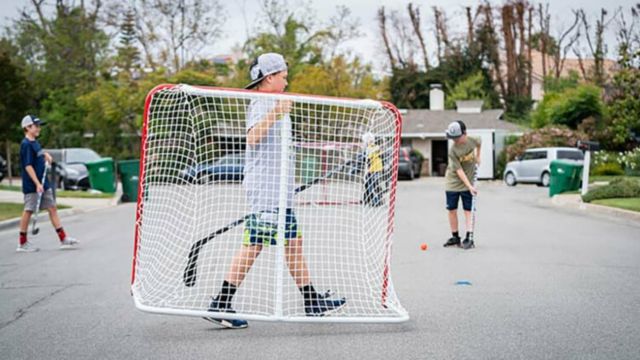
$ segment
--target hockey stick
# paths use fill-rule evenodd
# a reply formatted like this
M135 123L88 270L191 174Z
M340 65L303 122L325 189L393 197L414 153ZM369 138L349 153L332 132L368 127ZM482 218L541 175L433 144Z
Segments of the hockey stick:
M36 236L39 232L39 228L37 227L37 223L40 207L41 201L44 194L44 184L47 170L46 165L45 167L41 181L41 183L43 187L43 191L42 193L38 193L38 198L37 200L35 213L32 222L32 234Z
M471 220L471 230L469 239L471 247L475 247L475 242L474 244L475 236L476 225L477 199L477 194L472 196ZM476 189L478 180L478 166L476 163L474 171L473 186Z
M185 286L190 287L195 285L197 274L197 262L200 250L210 241L216 237L242 224L252 216L256 214L252 213L244 216L232 222L201 239L195 242L191 247L188 257L188 261L183 274L183 279ZM294 194L299 193L343 170L347 167L358 161L361 161L363 154L359 154L347 162L346 162L336 167L323 175L313 179L295 189Z

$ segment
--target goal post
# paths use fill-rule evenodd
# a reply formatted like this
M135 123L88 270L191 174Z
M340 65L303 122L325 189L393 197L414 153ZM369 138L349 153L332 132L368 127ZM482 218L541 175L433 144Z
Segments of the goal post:
M400 322L408 320L408 314L400 303L391 278L391 264L401 120L398 110L388 102L229 89L166 84L158 86L148 94L144 109L138 198L136 216L131 290L136 308L154 313L254 320L304 322ZM346 300L345 306L326 316L307 316L304 299L299 288L309 280L319 293L329 292ZM209 311L210 302L230 274L241 280L232 302L235 313ZM277 114L275 123L260 137L246 138L253 126L283 103L290 103L290 109ZM247 268L239 275L238 262Z

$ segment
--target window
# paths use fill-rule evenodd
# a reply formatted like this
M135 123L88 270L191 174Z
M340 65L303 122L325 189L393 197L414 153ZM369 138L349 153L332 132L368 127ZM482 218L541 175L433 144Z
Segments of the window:
M580 160L580 161L584 159L584 156L582 152L577 150L558 150L557 154L557 158L560 159L576 160Z
M525 152L522 158L522 160L531 160L546 159L547 157L547 152L545 151L528 151L526 152Z

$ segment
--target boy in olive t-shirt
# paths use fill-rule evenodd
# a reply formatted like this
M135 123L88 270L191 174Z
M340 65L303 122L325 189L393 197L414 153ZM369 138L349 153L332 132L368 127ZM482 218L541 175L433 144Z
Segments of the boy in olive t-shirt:
M449 149L448 160L448 164L446 174L446 204L452 236L443 246L461 246L461 239L459 235L457 211L459 199L462 199L464 214L466 222L466 235L465 239L462 243L463 249L468 249L475 246L470 238L471 232L471 219L472 197L478 194L471 181L474 177L475 167L480 164L480 158L481 142L480 138L470 137L466 136L466 125L461 121L455 121L450 124L446 131L446 137L454 141L454 145Z

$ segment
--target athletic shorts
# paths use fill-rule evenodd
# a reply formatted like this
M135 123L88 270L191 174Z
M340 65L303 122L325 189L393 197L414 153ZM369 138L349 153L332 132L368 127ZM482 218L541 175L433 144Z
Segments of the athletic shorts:
M24 194L24 201L25 205L24 207L24 211L35 212L37 206L38 196L38 192ZM55 200L53 196L53 192L52 189L47 189L42 195L40 206L40 210L42 210L50 208L55 207Z
M459 198L462 198L463 209L466 211L471 211L472 207L472 195L470 191L463 191L459 192L455 191L446 191L446 206L447 210L457 210L458 208Z
M243 245L276 245L278 236L277 232L278 224L277 225L278 215L277 212L254 214L245 222L244 238ZM288 245L288 240L303 237L299 229L295 215L292 209L286 209L285 234L285 246Z

